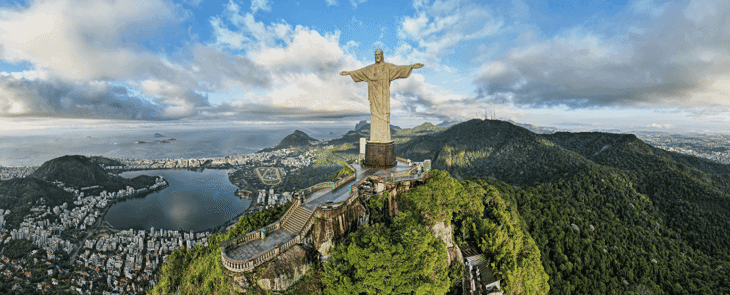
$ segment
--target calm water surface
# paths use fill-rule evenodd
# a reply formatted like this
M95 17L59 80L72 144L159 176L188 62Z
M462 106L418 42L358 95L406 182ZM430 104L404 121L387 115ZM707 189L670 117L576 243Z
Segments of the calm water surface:
M150 170L125 172L120 175L129 179L142 174L154 176L161 175L168 181L170 186L159 191L150 193L143 197L129 199L113 204L104 218L115 228L123 230L132 228L138 230L153 227L157 229L201 231L224 224L248 208L250 202L250 198L241 198L234 195L236 188L228 179L229 170L207 169L202 172L183 170Z
M348 128L305 128L301 126L289 128L280 128L263 126L254 126L250 128L238 129L208 129L196 130L138 129L126 130L122 128L115 130L98 129L65 131L61 130L47 131L30 131L17 134L4 134L0 130L0 166L39 166L46 161L65 155L73 155L102 156L114 158L151 159L213 158L243 154L251 154L264 148L274 146L296 129L302 130L312 137L321 140L336 138L347 132ZM159 143L160 140L173 138L177 139L168 143ZM154 133L160 133L164 137L154 137ZM138 140L146 143L136 144Z

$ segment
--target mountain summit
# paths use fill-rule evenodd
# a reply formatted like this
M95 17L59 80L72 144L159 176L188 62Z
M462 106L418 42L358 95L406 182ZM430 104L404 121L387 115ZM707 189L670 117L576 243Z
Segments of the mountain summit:
M552 134L537 134L527 129L505 121L474 119L451 127L443 132L420 136L397 147L399 156L417 161L432 159L434 168L447 170L460 177L473 177L490 176L514 185L526 185L538 182L549 182L583 166L597 164L616 168L642 172L662 170L668 167L687 166L709 174L730 174L730 165L721 164L709 160L667 151L650 146L632 134L620 134L596 132L577 133L559 132Z
M299 130L296 130L291 134L282 139L280 143L273 147L263 149L259 152L268 152L287 148L298 147L306 147L315 145L319 143L320 141L311 137L305 133Z
M68 186L76 186L80 187L108 183L116 180L110 175L99 165L87 157L78 155L68 155L50 160L44 163L33 173L29 176L51 182L56 180L64 183Z

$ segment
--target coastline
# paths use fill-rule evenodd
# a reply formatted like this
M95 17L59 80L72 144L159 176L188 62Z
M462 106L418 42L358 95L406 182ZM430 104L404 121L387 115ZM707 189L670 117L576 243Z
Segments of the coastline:
M216 226L200 230L194 230L193 233L202 233L207 232L211 233L225 232L232 226L236 224L241 217L258 212L256 209L257 204L252 198L247 207L233 217ZM162 186L150 191L142 192L111 200L109 205L105 209L103 213L99 218L103 220L105 229L115 232L123 231L122 229L118 229L105 220L105 217L108 210L114 203L133 198L145 197L147 194L161 190L168 187L169 183L166 181L166 185ZM206 167L204 168L144 168L122 169L105 169L109 172L121 176L122 172L135 171L158 170L186 170L196 172L201 172L206 169L221 170L233 170L236 168L230 167ZM242 189L231 181L229 177L226 177L227 181L238 189ZM167 230L185 232L191 232L186 230L176 229L164 229ZM242 199L251 197L236 196L234 192L235 196Z

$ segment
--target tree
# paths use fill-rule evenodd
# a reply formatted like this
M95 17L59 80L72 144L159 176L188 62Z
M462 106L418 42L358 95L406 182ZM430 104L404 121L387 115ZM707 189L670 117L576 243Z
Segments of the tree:
M325 264L322 281L326 285L325 294L445 294L450 286L450 280L448 276L447 255L445 244L434 236L409 213L403 213L395 217L394 222L389 226L381 224L361 228L350 236L349 244L338 245L333 251L329 263Z
M399 210L412 212L416 216L420 216L420 220L427 225L431 225L436 222L443 221L448 225L451 221L454 212L482 212L484 208L479 195L478 187L473 185L468 185L466 189L460 182L450 176L447 171L431 170L429 178L426 183L404 194L398 195L397 199L399 206Z

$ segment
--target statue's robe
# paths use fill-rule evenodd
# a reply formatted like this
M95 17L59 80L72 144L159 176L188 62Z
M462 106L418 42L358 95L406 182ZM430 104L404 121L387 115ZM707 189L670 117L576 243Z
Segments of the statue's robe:
M390 82L396 79L403 78L408 78L413 68L410 64L401 66L383 62L373 64L358 70L350 71L349 74L355 82L359 82L364 81L368 82L368 98L370 102L371 120L370 141L375 142L386 143L391 141L390 130Z

